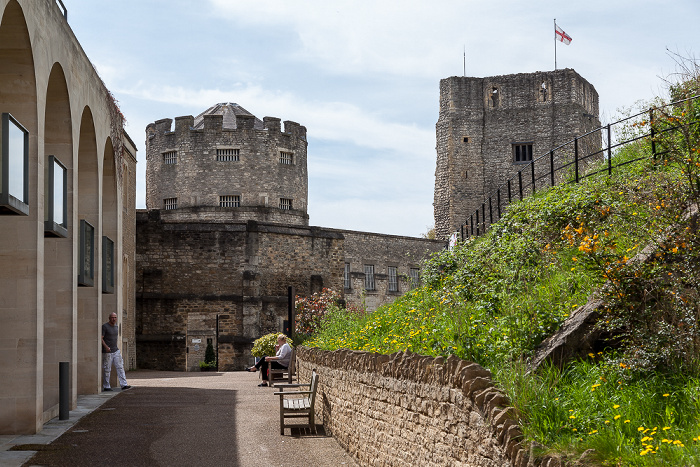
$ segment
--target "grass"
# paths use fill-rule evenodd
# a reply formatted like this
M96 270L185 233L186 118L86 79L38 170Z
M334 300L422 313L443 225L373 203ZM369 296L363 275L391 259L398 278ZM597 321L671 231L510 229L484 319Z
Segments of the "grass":
M505 216L483 237L458 244L456 248L436 254L423 266L423 285L371 314L348 313L336 308L326 315L318 332L304 344L330 350L343 348L385 353L408 350L425 355L454 355L487 366L521 413L521 424L527 438L542 445L542 451L573 457L593 448L595 461L605 465L700 465L700 236L696 223L682 221L682 213L690 201L698 199L695 185L700 166L697 137L684 146L679 144L675 139L664 146L683 146L687 150L672 152L660 163L648 161L633 163L607 176L557 186L511 206ZM541 341L556 331L573 310L585 303L594 290L607 301L598 326L615 338L601 343L603 350L561 368L542 368L535 374L526 373L526 362ZM648 152L648 144L640 142L617 151L616 160L632 160ZM648 262L639 263L629 261L647 245L654 245L655 253Z

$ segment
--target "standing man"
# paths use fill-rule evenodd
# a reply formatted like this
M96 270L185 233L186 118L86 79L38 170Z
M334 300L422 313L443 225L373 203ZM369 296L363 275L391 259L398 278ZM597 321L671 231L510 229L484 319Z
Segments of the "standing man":
M113 312L109 317L109 322L102 324L102 342L103 364L104 381L103 382L103 391L111 391L110 378L112 363L115 366L120 386L122 390L126 390L131 387L127 382L125 375L121 353L118 347L119 328L117 324L117 314Z

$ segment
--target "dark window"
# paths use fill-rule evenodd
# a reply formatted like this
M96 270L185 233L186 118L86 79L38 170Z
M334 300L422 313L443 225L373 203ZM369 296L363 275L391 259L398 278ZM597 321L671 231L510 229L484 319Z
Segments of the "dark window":
M80 220L79 243L78 286L94 286L94 228L91 224L84 220Z
M222 162L228 162L239 161L240 153L240 149L234 149L226 148L224 149L217 149L216 160Z
M394 266L390 266L387 268L388 276L388 291L392 292L396 292L398 291L397 268Z
M350 263L345 263L344 270L344 288L347 289L351 289L350 270Z
M18 121L8 113L2 113L0 135L0 214L13 214L28 215L29 211L28 200L29 196L28 181L28 159L29 133Z
M515 163L524 163L532 161L533 151L533 143L517 143L513 145L513 159Z
M240 195L220 195L219 198L219 207L240 207Z
M169 151L164 153L163 154L163 159L165 164L176 164L177 162L177 151Z
M289 210L293 209L292 204L292 199L282 198L280 198L280 201L279 208L283 210Z
M168 210L177 209L177 198L168 198L164 199L164 209Z
M106 236L101 237L103 241L102 245L103 247L102 266L102 293L114 293L114 242Z
M365 279L365 289L371 291L375 290L374 266L375 265L364 265Z
M499 102L500 98L499 95L499 91L497 87L494 87L492 90L490 98L491 98L492 106L493 108L497 108L499 106Z
M420 272L419 268L410 268L409 271L409 275L411 283L411 288L419 287L420 283Z
M47 167L45 215L45 236L67 237L67 169L53 155L49 155Z

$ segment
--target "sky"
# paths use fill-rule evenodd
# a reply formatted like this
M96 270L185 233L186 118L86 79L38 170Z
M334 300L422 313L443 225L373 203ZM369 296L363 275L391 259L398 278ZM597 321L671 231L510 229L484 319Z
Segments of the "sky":
M118 103L127 121L126 130L137 145L137 208L145 208L145 127L158 119L197 114L219 102L236 102L260 119L270 116L297 122L307 127L310 225L417 237L432 228L435 161L435 125L439 115L439 80L452 76L483 77L554 70L554 20L573 39L570 45L556 46L557 68L573 68L598 89L601 122L614 121L620 110L665 93L665 80L677 70L674 54L692 58L700 54L700 2L696 0L591 0L584 2L501 0L354 0L265 0L62 0L68 11L68 23Z

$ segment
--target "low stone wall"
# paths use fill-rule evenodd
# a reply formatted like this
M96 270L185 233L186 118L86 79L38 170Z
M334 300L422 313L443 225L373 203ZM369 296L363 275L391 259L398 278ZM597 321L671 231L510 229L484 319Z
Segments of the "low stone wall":
M313 368L320 375L316 409L317 417L323 420L324 427L361 465L384 466L438 466L455 465L489 467L542 465L549 466L560 465L553 458L528 464L529 452L521 442L522 435L514 408L508 407L509 401L493 384L490 372L477 364L454 357L436 358L422 356L408 352L386 355L344 350L330 352L312 348L298 347L297 352L299 381L308 382Z

